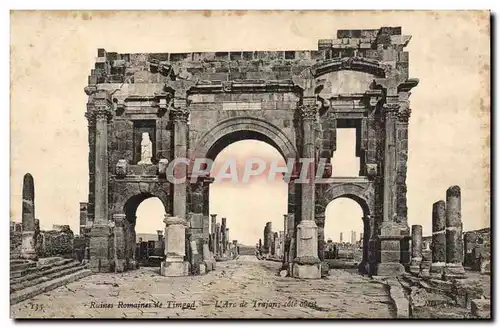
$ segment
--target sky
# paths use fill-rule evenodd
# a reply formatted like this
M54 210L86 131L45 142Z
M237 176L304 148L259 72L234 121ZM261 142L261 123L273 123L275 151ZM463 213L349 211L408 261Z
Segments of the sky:
M490 212L489 55L489 16L483 12L458 12L359 12L233 13L127 12L109 13L69 12L12 12L11 20L11 220L21 220L22 176L29 171L35 178L36 212L43 229L50 229L53 224L68 224L78 232L79 202L88 200L88 165L87 122L84 116L87 98L83 91L99 47L111 52L129 53L252 50L316 50L318 39L334 38L338 29L378 28L382 26L402 26L403 34L413 36L406 49L410 54L410 77L419 78L421 83L412 90L407 187L409 225L422 224L424 235L431 234L431 209L434 202L445 197L446 189L453 184L462 187L462 214L464 231L489 226ZM283 228L283 215L286 211L286 185L277 183L265 185L261 182L256 182L243 189L229 184L211 186L210 211L228 219L231 237L252 245L261 237L265 222L272 221L276 231ZM325 227L327 237L338 240L340 230L344 232L344 239L350 238L350 230L361 231L361 208L351 200L339 199L328 205ZM155 200L148 200L139 207L137 232L152 232L163 227L161 208ZM241 156L249 152L280 156L271 146L255 141L242 141L226 148L219 156ZM352 138L346 130L345 137L338 142L339 151L346 151L345 163L337 165L337 170L352 170L356 162L349 153Z

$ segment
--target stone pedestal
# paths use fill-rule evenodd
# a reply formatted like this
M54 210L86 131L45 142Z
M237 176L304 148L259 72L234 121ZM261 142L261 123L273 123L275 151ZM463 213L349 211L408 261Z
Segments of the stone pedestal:
M401 240L405 237L401 233L404 228L402 225L395 222L383 222L380 231L380 236L378 237L380 245L380 262L376 266L376 275L381 276L396 276L404 273L404 266L400 263L401 257L401 247L400 249Z
M303 220L297 227L297 256L294 260L292 271L293 277L305 279L317 279L321 278L321 263L318 257L318 253L317 232L318 228L313 220Z
M462 264L464 252L463 251L462 226L461 213L461 194L459 186L451 186L446 193L446 263L445 267L444 278L448 280L450 279L465 278L465 271Z
M98 224L94 223L92 227L90 237L90 259L89 263L90 269L94 272L111 272L110 251L110 244L111 230L108 224Z
M35 231L23 231L22 234L21 255L22 259L33 260L37 260L38 258L36 251L35 244Z
M442 278L443 270L445 265L446 259L446 237L445 233L446 221L446 205L444 201L441 200L433 204L432 213L432 242L431 246L432 252L432 262L430 270L430 275L435 278Z
M164 221L166 225L166 231L165 238L166 236L165 252L166 258L163 263L162 261L160 273L164 276L187 276L189 273L189 263L183 260L186 254L185 233L187 222L184 218L173 217L166 217Z
M420 272L420 267L422 260L422 225L412 225L411 230L411 260L409 269L411 273L418 275Z

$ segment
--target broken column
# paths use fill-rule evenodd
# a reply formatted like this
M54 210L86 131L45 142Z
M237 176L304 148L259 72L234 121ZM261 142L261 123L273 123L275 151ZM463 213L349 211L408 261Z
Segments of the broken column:
M466 232L464 235L464 266L471 267L472 267L474 263L472 255L473 255L473 250L477 242L477 234L474 232Z
M265 227L264 230L263 252L264 255L270 253L271 246L272 242L272 224L271 222L267 222Z
M126 270L126 257L125 250L126 246L124 226L126 218L125 214L113 214L112 218L113 218L113 251L114 268L115 272L122 272Z
M37 260L37 255L35 245L35 211L34 196L35 198L34 189L34 180L31 174L29 173L24 175L23 181L22 202L22 233L21 256L22 258L30 260Z
M410 272L414 274L419 274L420 270L420 265L422 261L422 225L412 225L411 230L411 253Z
M239 242L236 240L234 240L232 241L235 253L235 257L239 256L239 249L237 243Z
M216 218L217 214L210 214L211 218L210 230L211 240L212 242L210 246L212 246L211 247L210 251L215 254L215 242L216 224Z
M443 273L444 268L446 261L446 206L445 201L441 200L433 204L432 215L432 262L430 270L430 275L436 278L441 278Z
M272 250L271 255L273 255L276 259L278 255L277 253L279 245L279 236L278 232L274 232L273 234L272 245Z
M463 260L462 226L461 211L461 192L459 186L451 186L446 192L446 255L445 278L449 279L460 278L465 278L465 272L462 264Z
M229 256L230 250L231 249L230 246L231 242L229 238L229 228L226 227L225 234L225 246L227 255Z
M279 234L279 251L278 258L281 259L284 257L285 247L285 231L280 231Z
M224 216L221 220L221 231L220 229L221 237L220 241L221 247L221 256L225 256L226 254L227 248L226 250L227 243L226 234L227 220Z
M213 271L215 268L215 261L209 249L208 239L204 238L203 241L203 259L205 263L206 269L208 271Z
M221 255L220 242L221 238L220 229L221 231L220 223L216 223L215 231L214 250L214 256L216 256L216 257Z
M165 235L166 239L165 250L166 259L161 265L161 275L166 276L186 276L189 272L189 263L184 261L184 258L186 254L186 241L185 236L186 232L187 222L184 218L176 217L166 217L164 221L166 225Z

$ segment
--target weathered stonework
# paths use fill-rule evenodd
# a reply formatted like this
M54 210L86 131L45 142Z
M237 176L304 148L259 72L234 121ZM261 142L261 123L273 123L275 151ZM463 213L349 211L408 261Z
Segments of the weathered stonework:
M444 201L441 200L433 204L432 211L432 262L430 270L430 275L436 278L441 278L443 273L446 260L446 205Z
M301 185L290 182L288 196L288 215L292 223L286 232L284 266L292 268L291 263L299 265L319 260L324 248L323 226L320 219L328 203L337 197L350 197L363 207L365 230L363 267L372 274L391 275L401 273L401 262L408 250L401 247L402 239L409 234L406 215L406 178L408 149L409 91L419 82L408 77L408 53L404 49L411 37L402 35L400 26L366 30L338 30L336 39L320 40L315 51L251 51L131 54L120 54L99 49L95 67L91 71L85 91L89 97L86 116L89 122L89 188L87 217L92 227L90 234L90 263L95 271L109 271L115 266L111 246L115 229L107 226L115 214L125 215L124 234L117 239L131 239L135 231L136 209L142 201L150 197L157 197L162 201L166 213L187 220L195 213L209 218L208 187L185 184L170 184L167 179L166 165L177 157L214 159L220 151L232 142L248 138L263 141L273 146L286 158L326 159L326 164L321 175L326 181L312 181ZM347 179L337 179L329 160L335 152L337 128L357 128L356 154L360 159L360 176ZM297 240L297 226L314 231L316 254L306 261L297 254L309 254L312 249L300 250L305 244ZM213 229L209 238L210 250L215 254L228 245L221 240L226 231L220 228L218 237ZM141 162L141 136L151 141L151 158ZM133 250L125 253L125 263L133 263ZM317 167L313 165L310 173L316 173Z

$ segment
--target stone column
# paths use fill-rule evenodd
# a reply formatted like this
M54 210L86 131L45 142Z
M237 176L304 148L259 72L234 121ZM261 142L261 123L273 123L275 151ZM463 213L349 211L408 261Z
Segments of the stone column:
M229 228L226 228L225 233L225 241L226 253L229 253L230 251L230 245L231 243L229 235Z
M36 242L35 237L35 232L36 228L35 221L35 207L34 180L31 174L29 173L24 175L23 181L22 202L22 233L21 256L22 258L30 260L37 260L37 255L35 246Z
M412 225L411 230L411 253L410 272L414 274L420 274L420 267L422 260L422 225Z
M219 223L216 223L215 234L214 247L214 256L216 256L216 257L221 255L220 243L221 237L220 232L221 228Z
M108 215L108 182L109 178L108 157L108 124L112 117L112 103L106 91L97 91L94 95L93 103L88 104L87 118L89 119L89 124L95 124L95 148L94 193L95 197L94 204L94 221L90 235L90 267L93 272L107 272L111 271L110 237L112 236L112 232L108 223L110 219Z
M263 249L262 253L265 254L269 254L271 245L271 240L270 236L272 231L272 224L271 222L267 222L265 226L264 231Z
M430 276L437 278L442 278L443 271L446 261L446 235L445 231L446 225L446 205L444 201L441 200L433 204L432 215L432 262L430 270Z
M171 111L171 118L173 122L174 153L174 158L187 158L187 131L187 124L189 113L183 105L182 107ZM173 215L182 218L186 218L187 182L185 181L181 183L173 183ZM182 163L175 165L174 172L174 176L179 179L184 179L187 175L187 166Z
M395 136L396 128L396 116L400 107L397 98L391 97L388 103L384 104L385 139L384 144L384 179L383 181L384 185L383 200L384 198L383 207L383 222L392 221L395 214L395 184L396 162L396 134Z
M447 279L460 278L465 278L465 272L462 264L464 254L463 249L462 230L461 207L461 192L459 186L451 186L446 192L446 254L445 277Z
M213 254L215 254L215 244L216 222L216 218L217 214L210 214L211 220L210 230L212 243L211 247L213 247L210 249Z
M406 231L404 231L404 226L396 221L397 216L396 209L396 197L394 193L396 192L396 154L397 150L396 139L396 116L400 107L397 96L390 96L384 106L385 138L384 150L383 203L383 216L380 228L380 233L378 237L380 250L380 261L376 267L376 274L380 276L392 276L404 273L404 268L401 262L401 242L408 229L406 225Z
M226 248L227 244L226 231L227 220L224 216L221 220L221 255L224 256L225 256L227 250Z
M423 277L428 277L430 274L430 269L432 261L432 254L430 250L427 250L425 248L422 252L422 261L420 267L420 276Z
M125 235L124 226L125 214L114 214L113 217L114 226L113 231L113 245L114 253L113 251L114 266L115 272L121 272L125 271L126 267L125 250Z
M285 231L280 231L279 234L279 249L280 251L278 257L281 258L279 259L284 258L285 240Z
M324 225L325 223L325 216L324 212L320 214L316 214L315 221L316 224L318 228L318 257L320 261L324 261L325 257L324 255L325 247ZM324 262L323 265L325 265Z
M473 251L473 250L477 242L477 236L475 232L468 232L464 233L464 266L471 267L472 267L474 263L472 255Z
M235 255L238 256L239 254L239 249L237 244L238 242L238 240L234 240L232 241L233 243L234 248L235 252Z
M168 217L166 216L164 221L166 225L165 237L166 235L165 252L166 258L164 262L162 262L160 271L162 276L185 276L189 274L189 263L183 260L186 254L185 240L187 221L183 218L175 217Z
M276 232L275 231L272 235L272 242L271 251L271 255L275 257L276 255L276 248L278 240L278 233Z
M284 230L285 234L288 233L288 214L283 214L284 224Z
M301 205L302 205L300 222L297 228L296 238L297 246L296 245L297 252L292 269L292 275L297 278L313 279L317 279L321 278L321 262L318 257L318 228L315 222L315 164L314 160L316 156L315 150L316 136L315 124L317 119L317 106L315 97L303 97L302 104L299 109L300 111L302 127L302 158L313 162L301 166L301 177L307 179L306 183L301 183ZM303 172L307 172L306 176Z
M136 220L136 216L131 219L129 217L129 242L131 246L129 249L131 253L130 253L128 265L128 270L138 269L137 250L136 232L135 230ZM164 238L166 237L165 235ZM140 245L139 248L140 250Z

